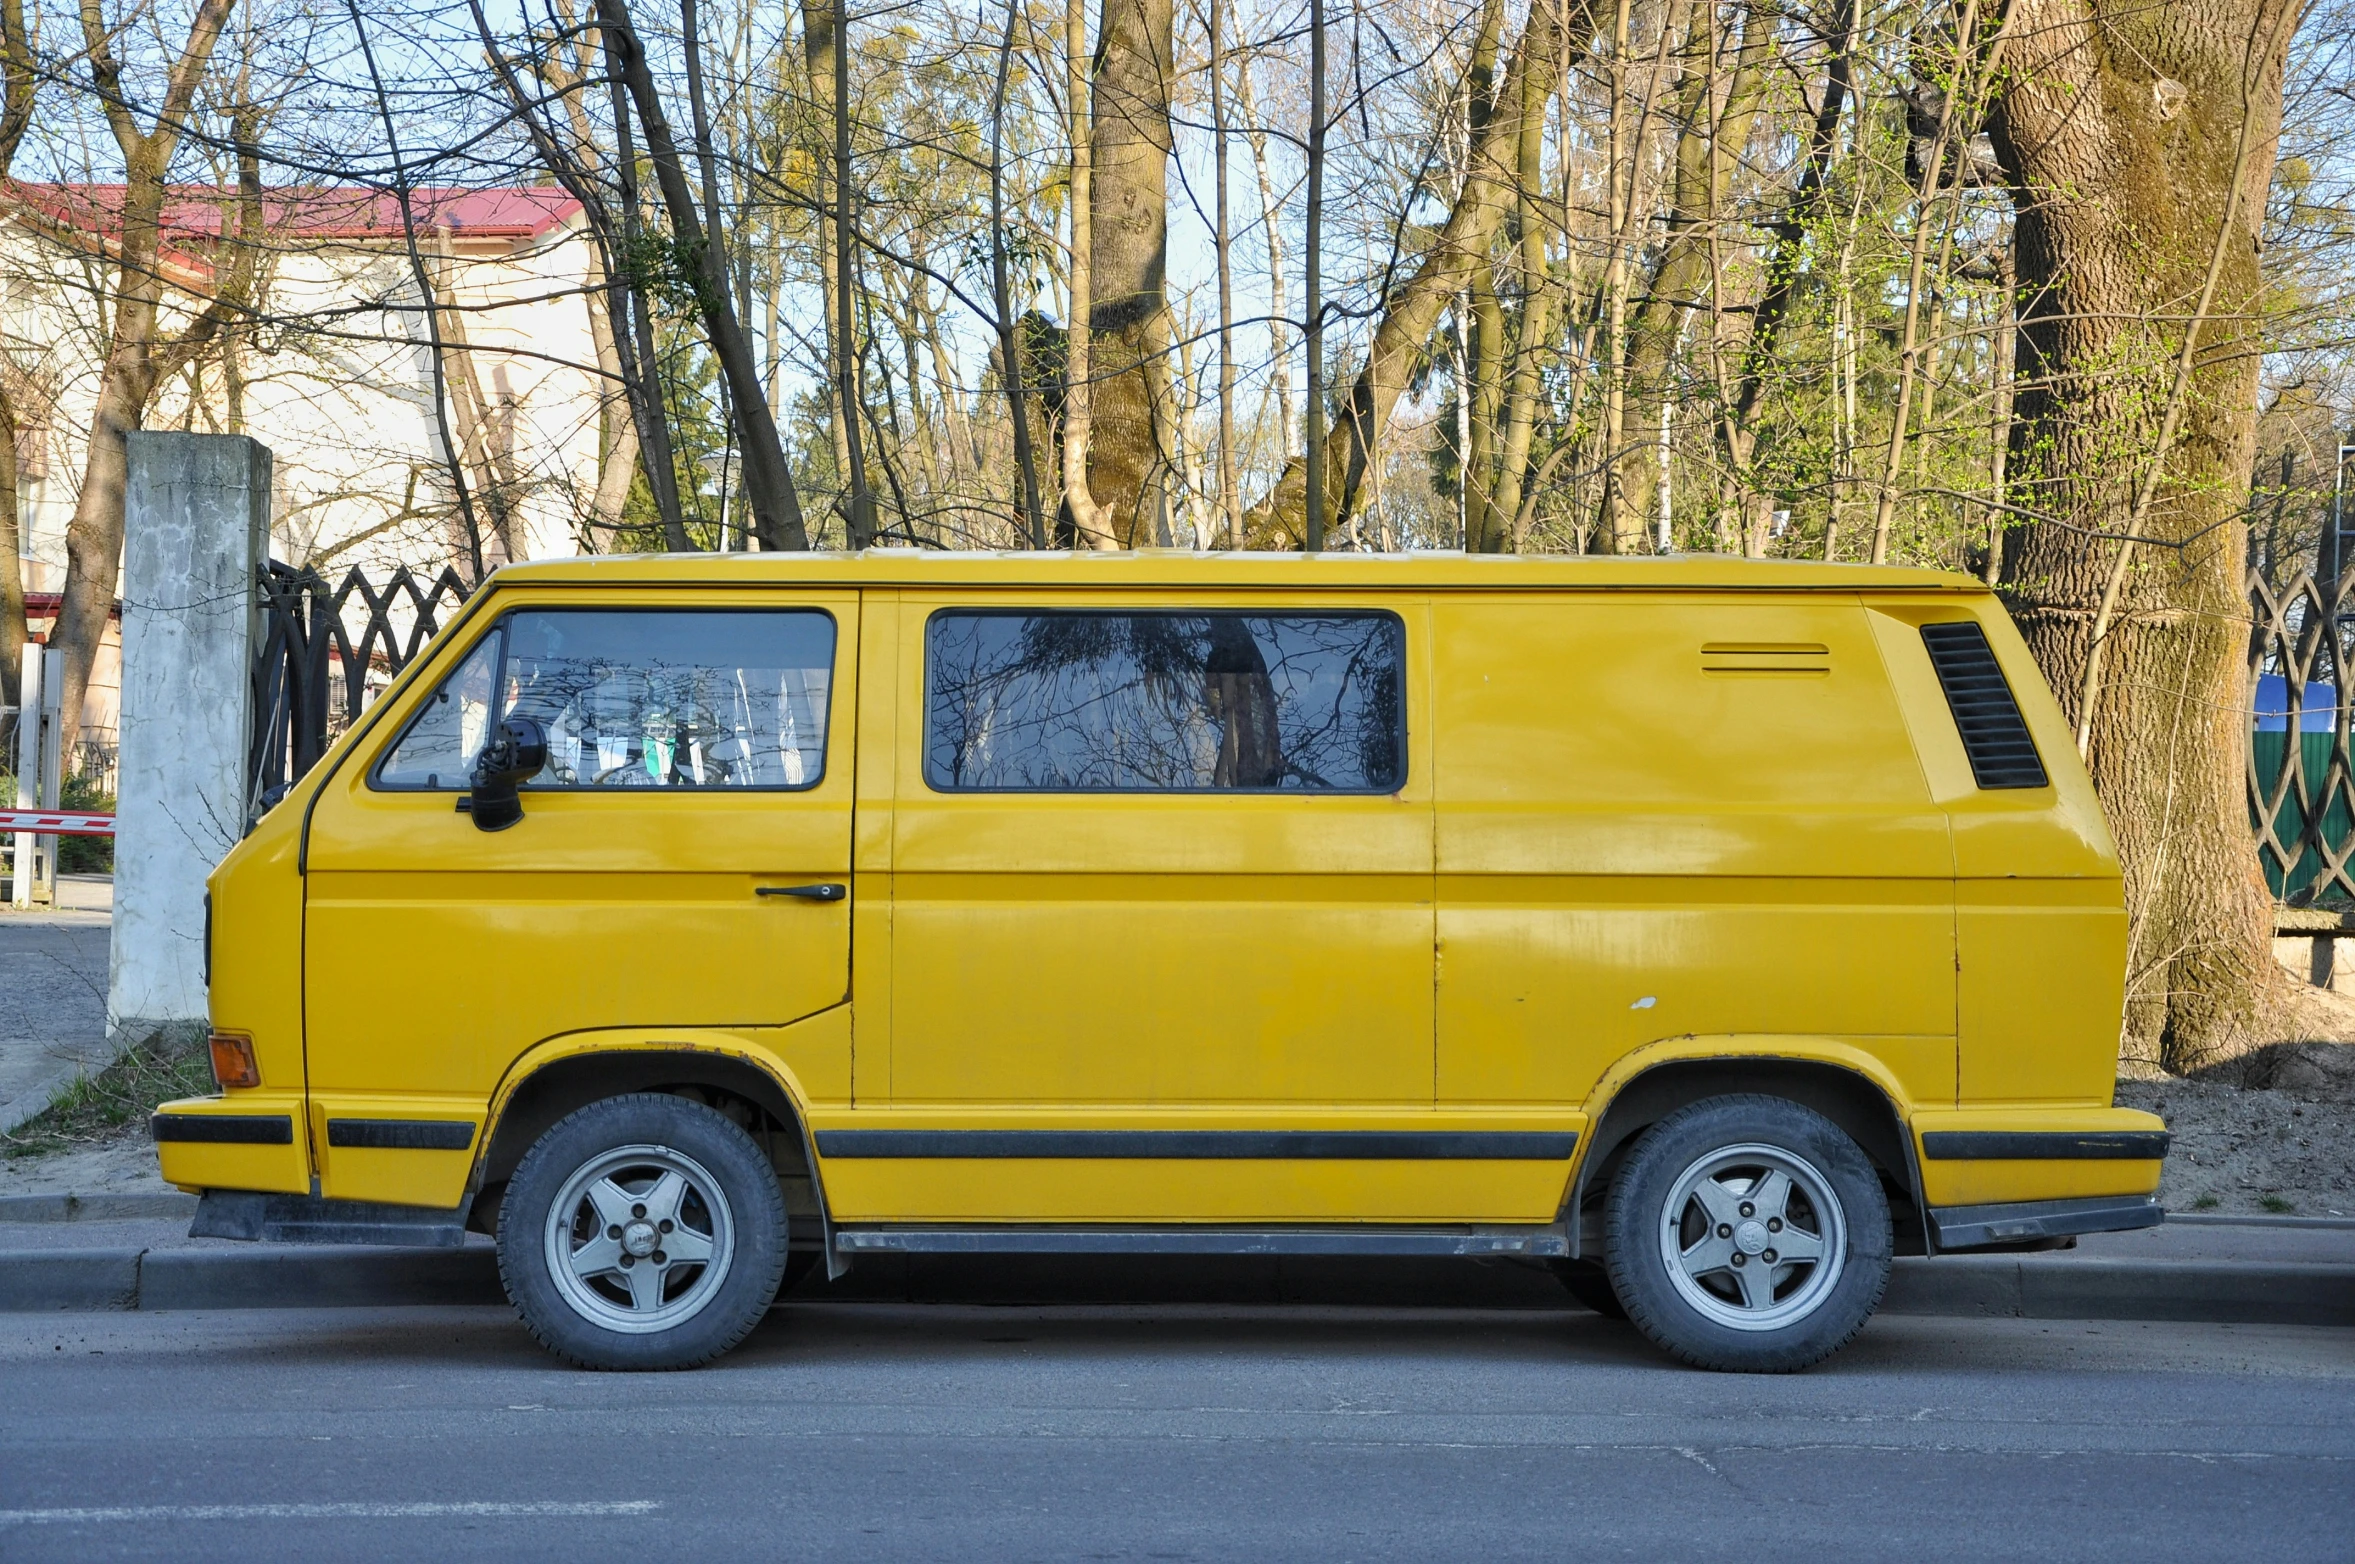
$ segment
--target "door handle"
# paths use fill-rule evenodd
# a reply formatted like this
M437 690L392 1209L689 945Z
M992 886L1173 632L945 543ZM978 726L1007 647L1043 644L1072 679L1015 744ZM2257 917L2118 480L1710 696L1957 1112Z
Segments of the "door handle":
M836 902L846 899L849 887L836 881L811 884L788 886L764 886L756 888L755 894L759 896L781 896L820 902Z

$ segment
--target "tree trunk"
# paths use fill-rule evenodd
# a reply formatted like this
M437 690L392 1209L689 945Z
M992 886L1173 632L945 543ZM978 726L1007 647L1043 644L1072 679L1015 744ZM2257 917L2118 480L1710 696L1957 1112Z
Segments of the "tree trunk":
M1530 70L1554 72L1573 64L1590 30L1594 0L1536 0L1508 65L1495 112L1483 122L1468 149L1463 189L1413 276L1393 293L1376 328L1328 452L1328 462L1337 475L1335 511L1344 522L1355 510L1380 444L1381 433L1448 303L1468 287L1476 270L1487 264L1487 253L1516 190L1521 115L1530 101L1543 113L1545 94L1524 95L1521 82ZM1476 44L1472 60L1482 57Z
M1023 528L1033 549L1045 550L1047 539L1029 415L1029 387L1018 323L1013 316L1006 248L1003 137L1004 106L1018 20L1015 6L1009 0L991 105L990 154L991 274L1002 375L1011 421L1017 474L1018 506ZM910 396L916 394L912 362L910 368Z
M60 751L69 767L78 742L83 702L112 608L123 550L127 456L123 437L139 427L155 386L213 334L251 276L253 240L241 209L232 278L176 342L158 341L160 218L170 166L197 90L229 13L229 0L201 0L186 42L175 59L150 132L140 132L120 82L120 69L93 5L82 12L83 42L126 173L116 264L111 336L90 415L83 482L66 534L67 572L52 638L64 658ZM241 147L240 182L249 174Z
M624 94L617 80L609 85L616 114L616 173L623 215L608 202L598 146L600 134L584 92L605 49L597 28L579 28L573 0L552 0L554 14L570 40L569 59L554 48L530 56L530 68L561 105L572 133L569 143L556 137L536 94L525 92L516 70L493 36L480 0L470 0L469 9L485 51L544 168L582 205L586 225L587 311L600 374L600 471L591 503L591 527L611 533L623 524L628 498L641 461L665 537L675 549L685 546L658 387L639 355L633 317L644 309L628 268L612 264L635 231L635 187ZM232 393L239 383L233 350L226 360Z
M804 134L804 150L812 170L813 213L825 332L827 403L831 414L828 431L833 456L839 508L847 521L851 475L848 420L852 413L842 398L843 378L839 371L844 333L839 314L839 283L830 188L836 115L835 78L839 14L831 0L804 0L801 8L804 54L813 113Z
M1172 0L1103 0L1099 20L1092 141L1090 339L1092 386L1088 487L1114 538L1124 547L1154 541L1152 507L1146 491L1161 464L1150 363L1167 351L1169 336L1165 291L1167 167L1173 143L1169 112L1173 40Z
M626 0L599 0L599 15L644 130L661 197L678 243L692 251L698 263L698 304L707 339L725 381L739 431L744 465L744 492L764 549L806 550L809 545L802 513L758 368L733 307L723 233L706 230L652 76L635 33Z
M1326 31L1324 0L1309 0L1311 102L1306 152L1306 209L1304 221L1304 356L1306 362L1304 444L1305 549L1313 554L1324 548L1327 514L1325 349L1324 342L1325 316L1321 275L1324 214L1325 142L1327 128Z
M13 391L9 383L10 368L0 368L0 704L18 705L21 655L26 636L22 558L20 472L18 448L20 429Z
M611 305L612 286L603 266L602 246L593 240L584 242L590 268L584 295L599 374L599 471L590 509L591 538L608 547L623 522L626 505L638 467L640 444L636 424L631 413Z
M1517 546L1522 530L1517 523L1529 470L1531 450L1543 391L1540 356L1552 352L1556 292L1548 275L1546 233L1540 200L1545 127L1551 85L1535 72L1525 72L1521 79L1514 218L1515 268L1521 302L1514 354L1506 390L1496 478L1490 506L1494 537L1483 545L1494 552Z
M2187 0L2155 11L2109 0L2017 0L2008 73L1990 130L2014 192L2021 312L2011 488L2065 525L2034 522L2007 532L2001 575L2023 633L2071 718L2084 724L2087 759L2124 862L2131 927L2125 1050L2181 1072L2243 1047L2264 1024L2272 977L2268 900L2251 837L2245 791L2245 504L2256 426L2258 245L2279 128L2283 60L2292 19L2282 0ZM2133 530L2176 546L2147 550L2120 576L2102 681L2089 714L2078 710L2104 592ZM2187 333L2197 333L2186 397L2165 394ZM2180 438L2153 439L2154 408L2178 403Z
M19 417L10 377L15 373L12 365L0 365L0 704L18 705L21 653L26 637L22 560L20 471L18 459ZM42 69L32 52L21 0L0 0L0 181L9 177L15 154L30 123Z
M1089 486L1089 453L1092 445L1093 355L1090 325L1093 307L1092 259L1094 203L1091 92L1092 60L1086 46L1085 0L1065 0L1066 103L1069 181L1069 294L1060 467L1071 542L1108 550L1116 543Z
M1267 131L1259 120L1252 85L1251 60L1244 58L1237 73L1238 102L1252 156L1262 232L1267 251L1267 276L1269 292L1267 375L1275 407L1277 466L1280 474L1291 452L1295 421L1290 382L1290 360L1282 325L1287 313L1287 290L1280 207L1274 196L1269 165Z
M1670 363L1689 312L1707 308L1701 294L1713 288L1719 268L1712 264L1721 204L1739 171L1766 94L1774 35L1774 13L1761 3L1745 6L1741 35L1721 108L1715 100L1715 60L1687 61L1665 239L1644 296L1628 326L1628 386L1635 399L1659 404L1671 398ZM1640 461L1621 467L1622 488L1631 513L1640 518L1655 509L1654 477ZM1703 18L1687 48L1714 52L1716 36Z
M1234 397L1236 381L1233 335L1232 251L1230 214L1228 120L1224 87L1225 72L1223 22L1228 0L1207 0L1214 177L1214 242L1218 302L1218 370L1217 393L1219 454L1217 468L1226 547L1241 548L1244 524L1235 449Z

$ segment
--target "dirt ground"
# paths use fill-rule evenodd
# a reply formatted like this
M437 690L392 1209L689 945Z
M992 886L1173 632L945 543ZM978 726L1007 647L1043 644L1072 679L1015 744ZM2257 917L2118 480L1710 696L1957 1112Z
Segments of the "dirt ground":
M2301 986L2291 997L2287 1028L2293 1038L2185 1079L2130 1069L2117 1085L2117 1103L2161 1114L2174 1134L2160 1196L2169 1210L2355 1218L2355 999Z
M77 1145L43 1155L0 1158L0 1196L27 1194L97 1194L162 1193L171 1190L161 1179L154 1146L142 1125L125 1131L120 1137L94 1144Z
M2355 1075L2332 1090L2318 1092L2309 1085L2271 1089L2243 1087L2226 1080L2170 1078L2119 1081L2117 1104L2159 1113L2173 1134L2161 1189L2162 1202L2169 1210L2355 1218L2355 1090ZM2345 1044L2307 1044L2306 1050L2335 1049L2355 1060L2355 1048Z

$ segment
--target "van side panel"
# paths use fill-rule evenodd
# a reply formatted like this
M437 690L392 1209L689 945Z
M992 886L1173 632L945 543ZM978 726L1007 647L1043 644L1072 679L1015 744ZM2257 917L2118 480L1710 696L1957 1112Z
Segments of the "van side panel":
M895 1105L993 1105L1044 1112L1170 1107L1210 1116L1241 1106L1432 1103L1431 819L1417 668L1426 636L1421 602L1410 595L1318 595L1315 607L1397 614L1406 630L1408 772L1397 793L944 791L926 779L924 741L926 635L933 614L955 610L1092 608L1115 612L1255 606L1204 595L907 595L900 606L898 776L893 822L891 1093ZM984 1165L969 1179L994 1180L1002 1170Z
M2123 1007L2127 936L2119 866L2090 781L2079 762L2072 733L2007 615L1992 596L1933 601L1895 599L1875 604L1871 615L1910 722L1932 792L1953 823L1957 869L1959 1101L1969 1104L2036 1103L2106 1106L2111 1100ZM1981 789L1977 784L1919 632L1923 623L1974 618L1988 635L2051 781L2046 788Z
M1441 596L1435 600L1438 892L1440 904L1439 1103L1582 1103L1614 1060L1653 1040L1700 1033L1850 1039L1884 1059L1913 1102L1953 1101L1955 1008L1951 846L1945 818L1932 802L1863 610L1852 596L1584 594Z

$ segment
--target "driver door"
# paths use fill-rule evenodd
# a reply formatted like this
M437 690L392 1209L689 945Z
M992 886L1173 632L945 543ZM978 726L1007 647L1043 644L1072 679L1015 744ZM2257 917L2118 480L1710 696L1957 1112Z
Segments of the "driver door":
M520 592L463 647L451 647L317 797L307 841L304 982L310 1128L326 1196L455 1206L492 1091L517 1059L538 1042L572 1032L777 1027L844 1001L849 975L849 902L778 891L849 883L856 592L714 593ZM464 806L467 777L491 721L514 713L537 717L548 734L549 764L522 789L522 821L496 833L477 828Z

